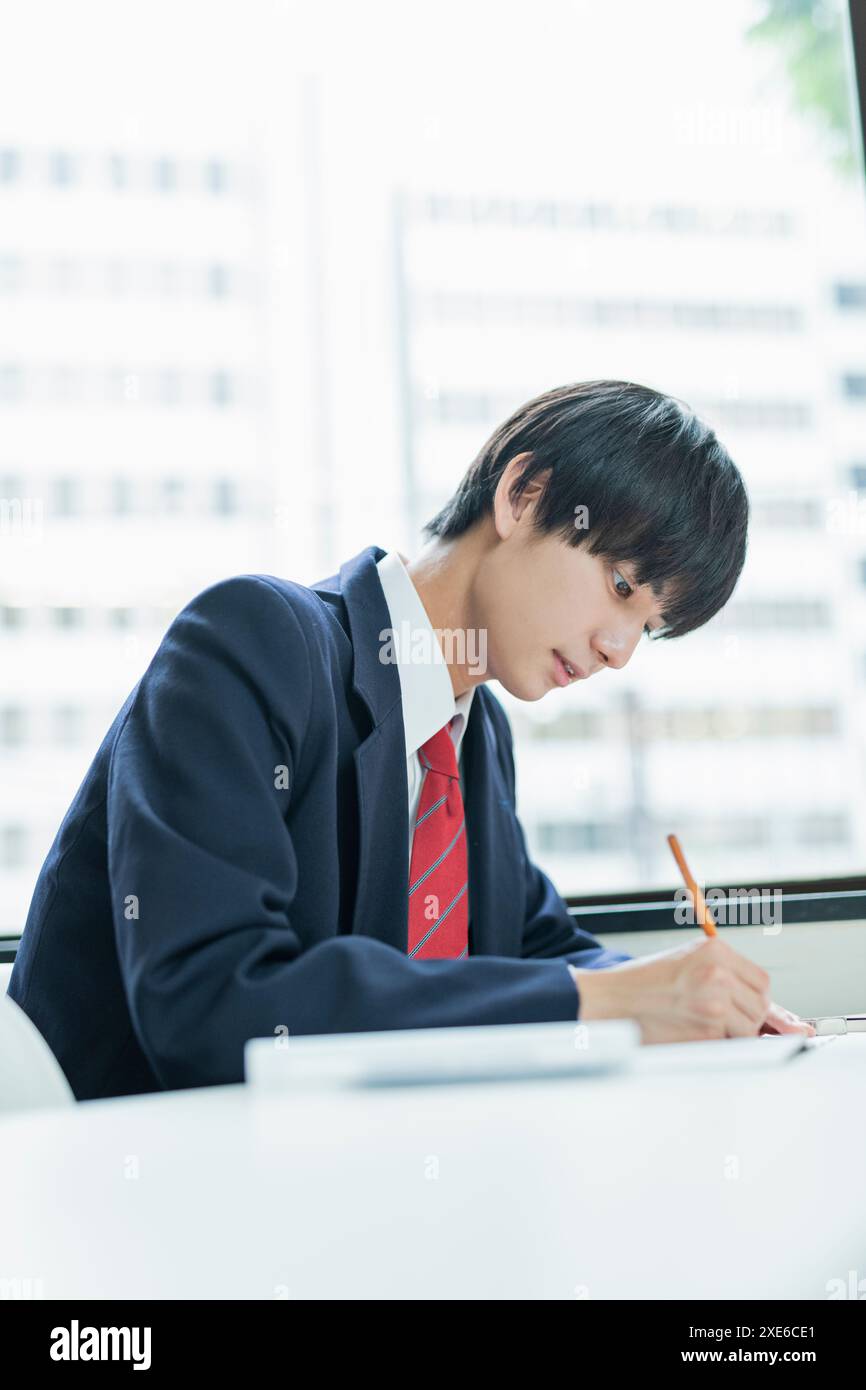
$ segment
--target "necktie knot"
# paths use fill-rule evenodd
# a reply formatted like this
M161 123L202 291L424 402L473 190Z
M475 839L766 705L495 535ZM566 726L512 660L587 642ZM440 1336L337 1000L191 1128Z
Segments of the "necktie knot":
M459 775L455 748L450 732L451 721L425 742L418 751L422 765L435 772L455 779Z

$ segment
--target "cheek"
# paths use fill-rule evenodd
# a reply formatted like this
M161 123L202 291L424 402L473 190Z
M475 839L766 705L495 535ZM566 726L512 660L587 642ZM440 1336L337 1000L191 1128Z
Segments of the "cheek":
M564 597L568 590L555 571L529 571L527 566L504 565L489 567L477 592L476 622L487 629L487 645L489 664L503 673L537 668L544 661L546 654L574 628L574 609Z
M556 622L556 611L562 600L553 583L541 581L538 576L515 575L510 590L511 623L517 639L526 647L545 645Z
M506 595L500 596L496 630L496 644L501 655L514 664L525 660L529 657L537 657L538 651L545 646L545 624L550 618L545 612L545 605L527 593L525 589L518 585Z
M529 663L531 647L531 634L527 633L524 619L519 607L520 595L503 586L488 595L483 605L479 605L478 623L485 631L487 667L492 677L501 680L509 689L511 683Z

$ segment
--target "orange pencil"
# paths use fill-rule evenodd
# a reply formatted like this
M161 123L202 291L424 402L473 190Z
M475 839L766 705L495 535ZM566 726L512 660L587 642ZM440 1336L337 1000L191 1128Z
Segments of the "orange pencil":
M676 835L668 834L667 840L683 877L685 883L692 896L697 920L709 937L717 935L716 924L708 908L701 890L689 869Z

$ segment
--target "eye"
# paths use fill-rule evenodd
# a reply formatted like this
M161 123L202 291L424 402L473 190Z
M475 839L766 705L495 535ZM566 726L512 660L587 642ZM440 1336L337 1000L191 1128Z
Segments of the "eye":
M625 599L629 598L634 591L633 587L616 568L612 568L612 574L614 578L614 586L618 594ZM649 637L654 630L648 623L643 626L643 633Z
M633 588L617 569L612 570L614 578L614 586L618 594L624 598L629 598L633 591Z

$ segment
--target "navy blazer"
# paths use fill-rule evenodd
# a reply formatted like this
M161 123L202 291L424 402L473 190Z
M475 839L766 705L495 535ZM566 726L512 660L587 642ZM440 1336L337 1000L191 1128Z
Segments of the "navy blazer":
M469 958L453 961L417 961L407 956L408 860L407 766L398 667L378 659L390 617L375 565L385 551L371 545L314 588L271 576L243 575L214 584L194 598L173 621L146 671L113 721L69 809L40 873L9 985L9 992L45 1036L78 1099L241 1081L244 1042L251 1037L575 1019L578 995L563 960L596 968L628 959L577 928L549 879L530 860L517 816L511 734L504 710L486 687L476 689L463 741L470 908Z

